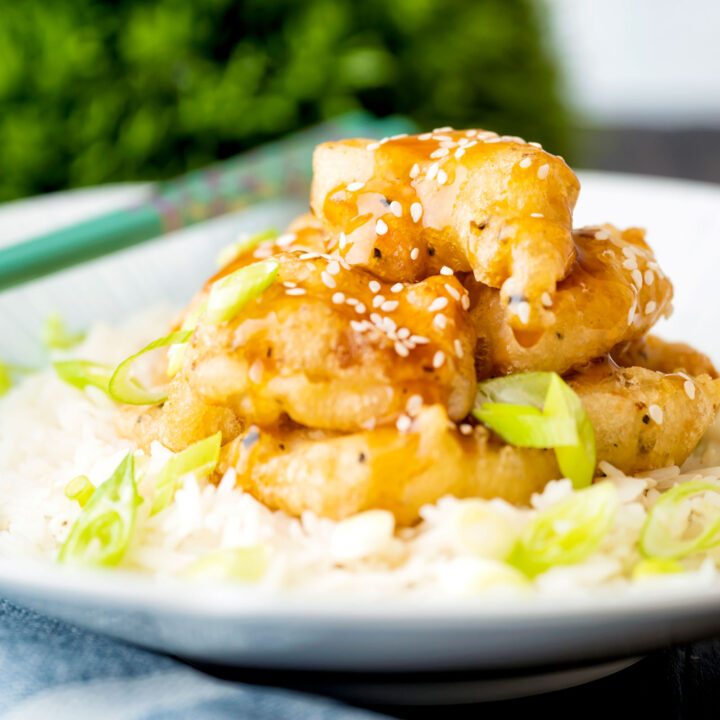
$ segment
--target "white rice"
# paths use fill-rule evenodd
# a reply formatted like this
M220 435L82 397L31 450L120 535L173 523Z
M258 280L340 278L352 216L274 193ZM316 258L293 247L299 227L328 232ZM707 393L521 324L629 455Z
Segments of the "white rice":
M187 476L171 505L153 517L149 517L149 501L140 505L133 541L122 563L125 568L159 576L180 575L190 563L216 550L261 545L268 549L269 565L259 584L273 590L325 593L340 591L366 595L410 594L430 598L487 593L555 596L632 590L635 585L656 582L715 583L720 550L697 554L684 560L685 574L631 582L631 570L640 559L637 542L647 511L662 490L700 475L712 480L720 480L720 428L711 429L683 470L673 466L638 477L627 477L608 464L601 467L618 490L620 505L613 525L597 552L580 564L553 568L530 583L518 583L514 571L494 558L501 552L492 522L477 529L487 541L469 544L459 531L462 514L473 505L448 497L422 509L422 521L416 528L396 530L391 514L375 510L338 523L306 513L300 520L271 510L236 488L232 470L216 485ZM102 392L90 388L84 393L60 381L51 369L29 376L0 401L0 556L16 558L33 557L53 562L81 508L64 496L65 485L79 474L87 475L95 486L106 480L132 445L114 432L115 406ZM171 315L165 310L153 310L118 327L96 326L72 355L111 364L118 362L163 332ZM574 492L568 479L549 483L542 494L533 496L531 507L517 508L501 500L473 501L520 532L531 517ZM155 475L172 454L156 442L151 449L148 470L140 485L141 494L150 494Z

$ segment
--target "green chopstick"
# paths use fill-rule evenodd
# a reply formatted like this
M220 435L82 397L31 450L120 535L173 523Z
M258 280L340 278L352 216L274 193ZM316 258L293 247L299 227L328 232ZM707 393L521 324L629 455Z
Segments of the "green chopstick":
M254 202L275 198L306 196L312 174L311 163L313 149L320 142L354 136L385 136L413 130L411 122L401 116L378 119L364 112L355 112L310 128L202 170L195 171L173 180L155 183L148 200L5 248L0 248L0 291L60 270L134 245L187 226L243 208Z

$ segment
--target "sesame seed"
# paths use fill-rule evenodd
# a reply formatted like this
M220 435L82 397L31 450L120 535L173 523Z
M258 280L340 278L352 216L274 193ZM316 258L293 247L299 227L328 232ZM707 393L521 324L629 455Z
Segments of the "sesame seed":
M402 327L398 329L397 334L398 339L402 340L407 339L410 335L410 331L407 327Z
M454 341L454 345L455 353L458 358L462 358L464 354L461 341L457 338Z
M280 247L285 247L291 244L297 239L295 233L286 233L276 237L275 244Z
M396 353L402 357L406 357L409 355L409 351L407 347L403 343L399 341L395 341L394 346Z
M394 200L390 204L390 210L393 215L398 218L402 216L402 206L399 202Z
M410 209L411 217L416 224L422 216L423 210L421 203L417 202L413 202Z
M525 169L529 167L532 163L532 158L528 157L524 157L518 164L521 168Z
M394 310L398 307L399 303L398 301L391 301L389 300L384 302L381 306L381 310L384 312L390 312Z
M628 257L623 261L622 265L625 269L632 270L637 269L637 262L635 257Z
M606 230L602 229L595 232L595 238L599 240L605 240L610 238L609 234Z
M529 145L539 149L542 149L542 145L539 142L531 141L527 143Z
M637 268L632 270L631 276L637 288L641 290L643 283L643 273Z
M416 260L419 256L419 249L417 248L413 248L410 254L410 256L412 260Z
M552 298L548 292L544 292L541 296L541 303L542 303L544 307L548 307L552 306Z
M530 217L537 218L544 218L544 214L535 212L530 214Z
M440 274L443 275L450 276L454 274L453 270L448 266L444 265L440 270Z
M476 135L478 131L475 129L470 129L465 132L465 135L468 137L472 137Z
M394 333L397 328L397 324L389 317L382 317L381 319L380 326L383 331L387 333Z
M420 410L422 408L423 402L422 396L418 394L413 394L408 400L406 404L406 410L409 415L413 416L417 414Z
M306 290L302 288L293 288L286 290L286 295L293 296L298 296L306 294Z
M375 296L374 295L372 303L373 307L380 307L385 300L385 296L379 294Z
M655 311L657 307L657 303L654 301L650 301L646 304L645 309L645 314L647 315L651 314Z
M662 408L655 404L651 404L648 410L648 413L652 420L658 424L662 424L664 415Z
M337 292L333 294L332 298L332 302L335 304L341 304L345 302L345 295L341 292Z
M376 226L376 234L381 236L386 234L388 230L388 226L382 219L378 219Z
M363 332L367 329L367 325L365 321L359 321L351 320L350 323L351 328L357 332Z
M345 233L341 231L339 238L339 246L340 250L344 249L347 243L347 239Z
M411 179L414 179L418 175L420 171L420 167L416 162L412 167L409 174Z
M380 315L376 313L371 313L370 315L370 319L373 324L377 326L381 324L382 319Z
M548 175L550 169L548 164L543 164L543 165L539 167L537 173L537 177L541 180L545 179Z
M436 297L433 301L428 308L428 312L436 312L445 308L448 304L448 299L445 297Z
M416 335L412 335L408 340L417 345L423 344L427 344L429 343L429 339L423 336Z
M654 282L655 276L652 270L649 269L645 271L645 273L644 277L646 285L652 285Z
M360 182L354 182L347 185L347 191L354 192L359 190L363 188L365 184L366 183Z
M397 134L390 137L390 140L396 140L404 138L408 136L408 134L406 133L399 133L401 134Z
M455 151L454 156L458 161L463 155L464 155L466 151L464 147L460 147Z
M441 351L437 351L433 357L433 362L432 360L433 367L437 369L441 367L445 361L445 354Z
M312 252L307 252L299 256L299 259L303 261L308 260L315 259L321 256L320 255L320 254Z
M283 283L284 287L289 288L293 288L297 286L297 283L292 281L284 281Z
M442 147L436 150L430 154L430 158L433 159L441 158L448 155L450 151L446 148L442 148Z
M270 257L273 253L272 248L268 245L266 246L262 246L254 251L253 254L254 257L264 259Z
M366 430L370 431L374 430L374 429L376 425L376 419L374 418L369 418L361 423L361 427Z
M523 324L527 324L529 320L530 309L530 305L527 301L523 301L518 304L517 310L517 314Z
M402 291L404 287L403 283L398 282L393 285L390 289L392 293L398 293Z
M427 172L426 177L427 180L433 180L438 172L439 166L437 162L431 165Z
M689 380L684 381L684 390L690 400L694 400L696 392L695 384Z
M432 137L432 133L425 133L418 136L418 139L422 141L430 139Z
M331 275L337 275L340 271L340 266L337 261L333 260L327 266L326 271Z
M453 128L450 126L444 126L442 127L436 128L431 132L435 133L452 132Z
M459 301L461 296L460 292L454 287L447 283L444 286L448 293L454 300Z
M462 307L464 310L468 310L470 306L470 301L469 296L468 294L464 294L461 299L461 303Z
M355 298L349 297L346 300L346 304L353 306L357 304L358 302L359 301Z
M355 311L360 314L364 313L366 310L366 306L362 303L360 302L355 305Z
M261 383L264 367L262 361L258 359L253 362L249 369L248 374L249 379L254 383L257 384Z
M447 181L448 177L446 172L442 169L440 169L437 174L437 181L440 185L444 185Z
M467 436L468 435L472 434L473 430L472 425L471 425L467 423L463 423L459 425L459 430L462 434Z
M402 413L398 418L396 422L396 426L399 431L404 433L410 430L412 423L412 421L410 417Z
M377 293L381 288L381 284L377 281L372 279L369 283L369 288L373 293Z
M437 328L441 330L445 328L447 324L447 319L445 315L441 313L439 313L433 317L433 325L437 327Z
M373 151L379 148L381 143L377 142L373 142L366 146L367 151Z
M336 282L334 278L326 271L321 271L321 280L328 288L333 289L336 287Z

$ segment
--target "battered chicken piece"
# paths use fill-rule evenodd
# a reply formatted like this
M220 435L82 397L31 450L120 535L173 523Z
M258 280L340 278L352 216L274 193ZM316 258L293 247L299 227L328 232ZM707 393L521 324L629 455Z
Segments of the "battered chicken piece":
M236 468L238 485L268 506L298 516L308 510L325 517L340 519L369 508L388 509L402 525L416 521L420 507L449 494L458 497L502 497L512 503L524 503L559 473L553 451L510 447L501 442L482 426L475 426L467 437L452 427L443 406L435 405L421 409L408 432L401 432L391 426L346 435L303 428L268 431L252 428L223 449L221 471L230 467Z
M684 463L714 419L720 404L720 382L704 375L688 379L685 375L657 372L640 367L620 368L610 359L598 361L569 376L566 381L579 396L595 430L598 460L606 460L628 474Z
M504 303L498 291L476 282L470 276L465 279L471 298L471 315L478 337L478 362L494 376L534 370L545 370L563 373L608 353L619 343L639 338L663 315L671 310L672 286L656 262L653 253L644 240L644 232L636 228L621 231L610 224L595 228L584 228L573 233L578 255L569 275L559 283L555 295L544 299L556 317L548 331L519 343L523 338L513 331L507 319Z
M158 435L166 445L176 450L229 425L226 418L210 412L209 408L229 410L240 425L272 426L286 416L305 426L350 432L394 419L411 406L439 403L446 407L450 417L457 420L466 416L474 399L476 379L473 354L476 338L466 311L467 295L457 278L438 275L413 285L381 283L368 274L317 254L283 253L273 257L281 265L275 283L258 298L249 302L235 318L223 324L211 324L201 317L185 352L181 370L171 383Z
M613 360L619 365L625 367L638 366L665 373L675 373L680 372L690 375L701 375L706 374L713 378L717 378L718 374L710 358L687 344L676 342L667 342L655 336L649 335L642 338L621 344L614 348L610 354Z
M576 255L572 235L572 213L579 190L579 181L563 160L519 139L476 130L460 131L445 129L414 136L401 136L378 142L359 139L322 144L315 150L311 207L336 244L332 246L349 264L361 267L389 281L415 281L432 274L445 264L456 271L473 271L477 281L501 290L502 303L508 306L510 326L518 330L538 330L552 323L552 314L541 302L545 295L553 296L557 282L565 276Z
M288 427L265 431L254 427L224 448L221 466L236 468L239 486L270 507L298 515L307 510L336 520L373 507L390 510L401 525L417 521L419 508L448 494L457 497L499 497L516 504L527 504L533 492L539 492L546 483L561 476L552 451L515 447L504 443L482 425L461 424L460 431L450 424L443 406L422 407L404 432L388 426L351 434ZM620 368L610 361L599 361L569 378L595 428L598 461L606 460L628 474L684 462L713 420L720 403L720 382L703 375L689 381L678 375L665 375L640 368ZM693 383L689 392L685 382Z

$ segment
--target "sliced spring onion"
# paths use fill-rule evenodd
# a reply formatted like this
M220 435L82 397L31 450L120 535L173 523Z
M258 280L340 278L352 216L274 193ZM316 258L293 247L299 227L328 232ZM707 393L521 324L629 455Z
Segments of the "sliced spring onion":
M554 448L559 467L564 476L570 478L576 488L587 487L592 480L596 463L595 440L592 425L577 395L555 372L533 372L492 379L479 383L473 415L503 438L506 442L522 447Z
M43 326L41 335L44 346L49 349L67 349L79 343L84 339L86 334L83 332L74 332L69 331L62 316L59 313L55 312L48 315Z
M575 421L568 417L549 417L533 406L517 405L507 405L496 403L487 403L474 413L476 418L490 427L506 441L514 445L525 447L546 448L561 445L572 445L578 443L578 434Z
M684 569L682 565L675 560L667 558L648 558L642 560L635 565L632 572L632 578L635 580L662 575L683 573Z
M12 386L12 379L11 375L10 370L4 363L0 363L0 398L4 395L9 391Z
M517 540L517 532L508 519L490 507L486 501L473 499L459 501L454 526L456 544L462 552L469 553L475 556L503 561L508 557Z
M280 265L274 260L266 260L246 266L216 281L213 285L208 298L206 317L211 323L221 323L233 318L242 308L246 303L262 294L275 281Z
M188 341L171 345L168 349L168 360L167 375L171 378L175 376L181 369L186 346ZM189 331L193 333L201 315L205 312L207 302L203 302L191 311L182 323L181 331Z
M95 491L95 487L86 476L81 475L72 479L65 487L65 495L68 499L77 501L80 506L84 507L92 496Z
M109 385L113 370L108 366L90 361L80 360L67 360L53 363L53 367L60 378L67 383L79 389L83 390L88 386L93 386L98 388L109 394Z
M147 390L132 378L132 368L135 361L142 355L162 347L186 342L192 336L192 331L177 331L154 341L138 352L123 361L115 370L110 379L108 389L112 398L119 402L135 405L149 405L164 402L167 398L167 392Z
M693 480L676 486L661 494L649 512L640 535L639 546L641 553L646 557L678 559L695 552L706 550L720 544L720 508L716 505L708 503L690 503L706 493L720 493L720 485L702 480ZM695 531L688 537L691 522Z
M133 456L129 452L107 481L97 487L75 522L67 539L60 550L58 561L61 563L94 567L108 567L117 565L122 559L129 545L135 521L136 508L140 501L135 484Z
M219 268L224 267L241 255L252 250L261 244L273 240L278 237L278 233L274 228L270 228L264 231L251 235L244 234L235 242L223 248L218 254L216 261Z
M263 545L222 550L205 555L192 563L183 570L182 574L189 579L208 581L223 581L230 580L246 582L255 582L261 579L267 570L269 558L267 550Z
M151 512L154 515L164 509L172 500L176 491L179 487L181 478L189 473L193 473L198 480L207 476L216 468L219 458L222 435L219 431L214 435L191 445L180 453L172 457L165 465L160 472L157 479Z
M584 560L595 551L611 526L618 506L617 490L612 483L605 481L574 493L569 497L537 515L525 528L508 561L531 578L554 566L575 564Z

